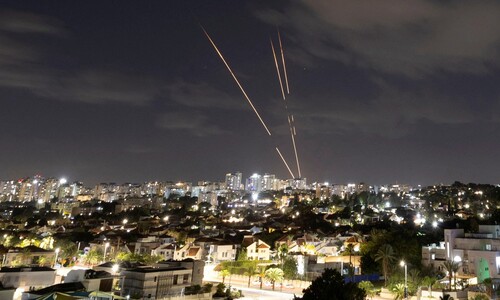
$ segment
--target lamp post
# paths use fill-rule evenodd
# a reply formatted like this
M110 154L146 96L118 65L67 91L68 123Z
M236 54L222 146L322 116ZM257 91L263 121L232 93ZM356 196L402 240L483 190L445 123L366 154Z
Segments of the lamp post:
M404 299L407 299L408 295L407 277L407 265L405 261L404 260L400 262L400 266L403 267L404 267L405 276L404 291Z
M108 243L107 241L105 244L104 251L103 260L105 263L106 259L106 255L107 249L110 245L109 241Z
M58 254L60 250L60 248L56 248L55 251L54 268L56 266L58 258Z

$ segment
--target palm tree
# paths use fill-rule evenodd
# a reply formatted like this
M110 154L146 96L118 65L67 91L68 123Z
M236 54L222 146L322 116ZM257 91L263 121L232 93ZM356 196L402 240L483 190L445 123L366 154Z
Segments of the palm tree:
M443 266L447 272L448 274L450 291L451 289L451 284L453 277L454 275L455 277L455 291L456 289L456 272L458 272L460 266L458 262L455 262L451 260L448 260L443 263Z
M395 296L394 300L400 300L404 298L405 292L405 285L402 283L398 283L396 284L395 284L391 291L395 294Z
M257 267L256 262L252 261L248 261L248 263L246 263L245 270L244 274L248 276L248 287L250 287L251 277L256 273Z
M420 271L416 269L412 269L408 271L408 273L409 289L412 291L417 291L422 281L422 279L420 275Z
M90 265L94 265L98 263L102 258L102 254L96 249L91 249L86 255L85 259L86 263Z
M281 244L277 250L278 258L282 266L284 258L288 255L288 250L289 252L288 245L286 244Z
M230 275L230 274L229 270L225 269L224 269L220 271L220 275L222 276L222 283L226 282L225 281L225 278Z
M428 287L429 297L433 298L432 297L432 287L435 283L438 280L434 277L427 276L423 278L422 283L422 284L427 286Z
M351 268L352 264L352 256L354 253L354 245L353 243L349 243L346 247L346 251L349 256L349 265Z
M259 269L258 276L259 276L260 284L260 289L262 289L263 281L263 280L265 276L265 268L261 266Z
M275 289L275 283L283 280L284 276L284 271L279 268L271 268L265 271L265 277L271 281L273 292Z
M39 266L45 266L49 264L49 261L47 257L45 256L41 256L39 257L37 262Z
M361 281L358 285L358 287L364 290L368 298L373 299L374 296L376 296L377 292L372 282L368 281Z
M395 261L396 259L392 246L388 244L385 244L380 247L375 256L375 261L381 261L382 265L382 268L384 276L384 286L387 286L387 281L389 269L389 265Z

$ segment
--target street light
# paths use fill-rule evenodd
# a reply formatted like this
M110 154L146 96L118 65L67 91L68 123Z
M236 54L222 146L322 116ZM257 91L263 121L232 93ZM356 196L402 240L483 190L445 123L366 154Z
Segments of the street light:
M120 267L118 264L114 264L112 268L113 275L117 274L119 270L119 266Z
M407 265L405 261L403 259L400 263L400 266L403 267L404 267L405 276L404 293L404 299L407 299L408 295L407 280Z
M56 266L58 257L58 254L60 250L60 248L56 248L55 250L55 254L54 267Z
M107 249L110 245L109 241L108 243L107 241L105 244L104 251L103 260L105 263L106 259L106 255Z

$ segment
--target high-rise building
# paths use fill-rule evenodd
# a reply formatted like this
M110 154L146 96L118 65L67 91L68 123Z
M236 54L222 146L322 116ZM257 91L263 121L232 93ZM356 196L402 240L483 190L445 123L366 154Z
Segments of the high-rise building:
M262 189L265 190L277 190L278 188L277 181L274 174L268 174L266 173L262 178Z
M241 190L242 174L243 173L237 172L235 173L227 173L226 176L225 181L226 185L226 189L234 191L239 191Z
M256 173L254 174L246 180L246 190L250 192L260 192L262 189L262 176Z
M58 192L59 184L60 181L54 178L48 178L42 188L40 195L45 203L56 197Z
M295 178L293 179L289 179L289 186L293 189L303 190L307 188L307 182L306 178Z

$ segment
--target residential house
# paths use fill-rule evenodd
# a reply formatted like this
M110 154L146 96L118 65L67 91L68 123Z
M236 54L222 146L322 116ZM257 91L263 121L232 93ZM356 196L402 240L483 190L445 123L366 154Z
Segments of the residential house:
M167 243L169 244L163 244L152 250L152 255L154 255L161 256L163 260L173 260L175 255L176 245L171 243Z
M8 288L14 288L26 291L28 291L46 287L54 284L56 274L54 269L46 267L17 267L13 268L3 267L0 270L0 281L3 287Z
M487 278L500 279L500 225L479 225L479 229L477 233L465 233L463 229L444 229L444 241L438 245L422 246L422 264L425 266L431 266L444 271L443 264L446 261L454 261L460 264L459 275L477 276L478 282L482 282Z
M247 254L247 258L251 260L271 260L271 248L268 244L257 238L248 234L247 236L244 236L242 243L242 248L246 250Z
M47 266L54 264L56 254L55 250L48 250L44 249L34 246L28 246L23 248L17 247L11 248L5 253L3 265L14 266L38 266L39 264Z
M180 295L185 288L192 285L192 270L184 267L172 267L148 267L125 270L121 271L121 275L125 276L123 290L125 295L137 296L147 299L160 299L167 296L176 295Z
M186 244L181 248L176 250L174 254L174 260L183 260L188 258L196 260L200 260L204 259L203 254L203 248L199 246L191 244Z

